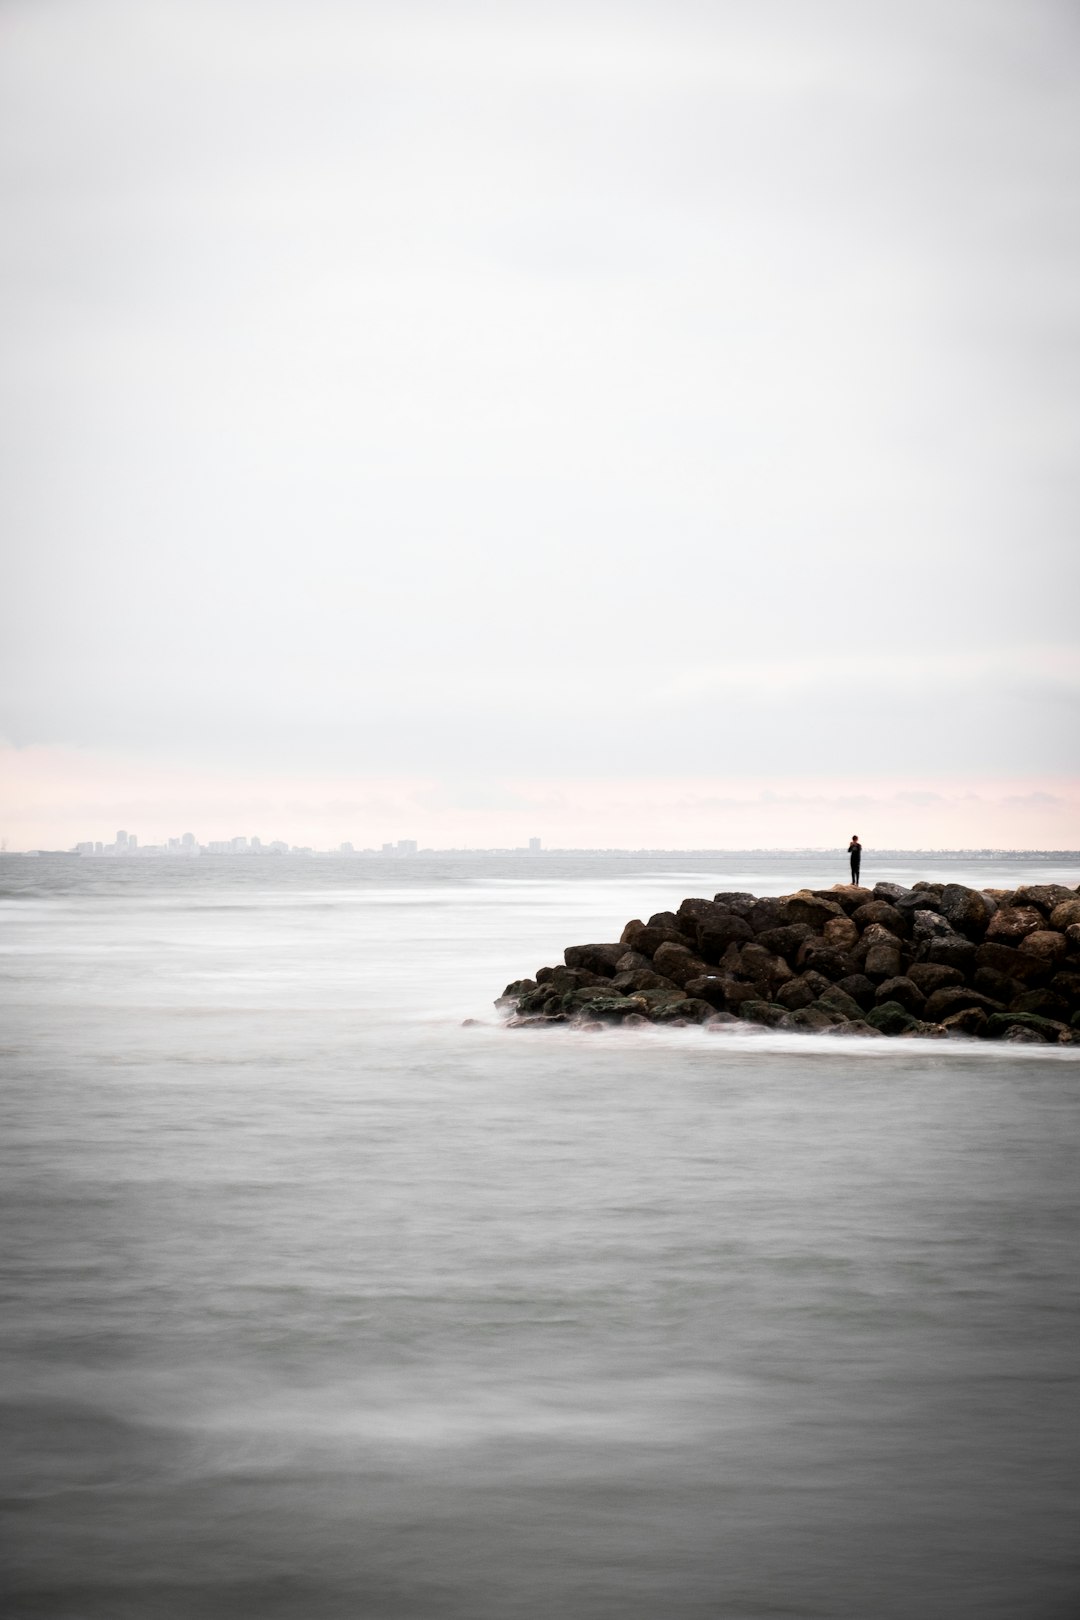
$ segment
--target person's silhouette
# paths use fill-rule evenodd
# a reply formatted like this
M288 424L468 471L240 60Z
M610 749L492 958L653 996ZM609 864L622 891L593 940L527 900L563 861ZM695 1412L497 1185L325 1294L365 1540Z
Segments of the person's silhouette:
M848 853L850 858L851 876L851 882L855 885L859 884L862 848L857 835L853 835L848 848Z

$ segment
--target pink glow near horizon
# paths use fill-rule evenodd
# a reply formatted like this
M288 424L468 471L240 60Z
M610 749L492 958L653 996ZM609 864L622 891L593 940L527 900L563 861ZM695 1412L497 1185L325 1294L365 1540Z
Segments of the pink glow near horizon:
M253 773L159 765L102 754L38 747L0 749L0 835L8 849L68 847L83 839L111 840L118 826L136 832L143 843L156 843L189 830L201 841L251 834L324 848L349 840L358 848L407 837L434 847L517 847L538 835L547 847L718 848L838 846L855 831L870 848L1071 848L1080 844L1080 781L1069 777L891 779L846 777L499 778L461 788L437 778Z

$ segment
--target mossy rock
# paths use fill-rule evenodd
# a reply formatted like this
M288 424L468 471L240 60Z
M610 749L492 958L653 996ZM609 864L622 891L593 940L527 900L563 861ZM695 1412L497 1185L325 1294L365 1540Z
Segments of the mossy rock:
M887 1001L875 1007L865 1014L865 1021L885 1035L893 1036L902 1034L920 1025L921 1021L912 1016L898 1001Z

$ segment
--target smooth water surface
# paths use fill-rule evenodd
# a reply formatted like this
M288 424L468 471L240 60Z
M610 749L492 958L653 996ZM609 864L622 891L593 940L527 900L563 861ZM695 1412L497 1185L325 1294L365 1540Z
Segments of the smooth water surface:
M625 921L722 887L771 892L835 881L837 872L762 858L715 866L690 858L503 861L443 860L0 861L3 1158L4 1614L77 1620L444 1617L448 1620L957 1616L1063 1620L1080 1612L1077 1542L1077 1105L1080 1063L1067 1049L645 1031L505 1031L490 1007L501 986L585 938L615 938ZM876 875L1080 881L1080 872L979 866Z

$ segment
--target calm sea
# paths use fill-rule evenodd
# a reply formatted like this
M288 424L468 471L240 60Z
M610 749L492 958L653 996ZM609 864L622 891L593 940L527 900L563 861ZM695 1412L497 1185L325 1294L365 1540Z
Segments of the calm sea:
M506 981L559 958L564 944L617 937L624 922L722 887L775 893L844 876L826 863L688 858L1 860L4 1615L71 1620L595 1620L915 1620L1067 1620L1080 1614L1078 1061L1067 1049L650 1031L505 1031L489 1005ZM1080 881L1079 871L986 863L875 871L866 877Z

